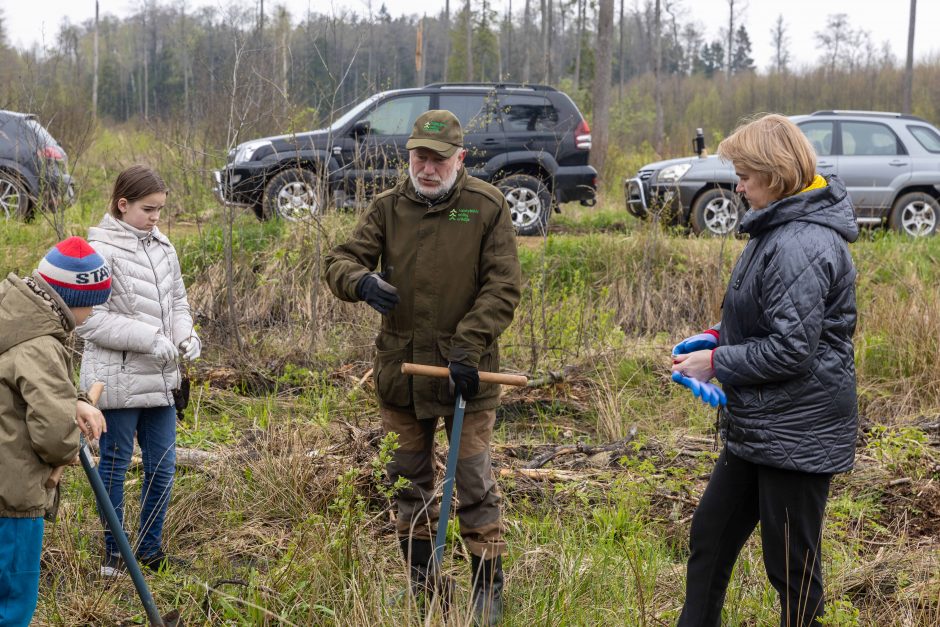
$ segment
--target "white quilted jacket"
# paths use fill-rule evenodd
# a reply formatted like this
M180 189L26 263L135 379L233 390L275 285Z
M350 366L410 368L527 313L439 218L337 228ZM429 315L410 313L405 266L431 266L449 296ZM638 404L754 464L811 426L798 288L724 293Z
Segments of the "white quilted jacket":
M156 227L148 233L134 228L106 213L99 226L90 228L88 242L109 264L112 274L112 293L108 302L94 308L90 317L76 331L85 341L80 377L81 389L88 389L93 382L100 381L106 385L98 406L103 409L168 406L174 403L171 391L180 385L180 373L175 360L157 360L151 352L156 335L161 332L177 345L195 334L177 254L172 244Z

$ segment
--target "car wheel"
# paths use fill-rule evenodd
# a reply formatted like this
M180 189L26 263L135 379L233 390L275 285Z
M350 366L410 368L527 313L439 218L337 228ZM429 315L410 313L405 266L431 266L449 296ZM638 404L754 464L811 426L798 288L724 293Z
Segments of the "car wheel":
M936 231L940 217L940 203L930 195L920 192L912 192L899 197L893 206L889 221L891 228L912 237L920 237L933 235Z
M264 190L260 214L256 213L262 221L277 218L291 221L304 220L316 216L322 211L325 200L323 189L323 183L314 172L301 168L294 168L280 171L268 181Z
M546 232L548 220L551 209L551 193L543 181L536 177L528 175L516 174L499 180L496 184L506 199L510 209L512 221L517 233L524 236L542 235Z
M19 218L26 220L30 219L31 215L29 194L21 180L17 177L9 173L0 171L0 218L6 219Z
M697 235L714 236L723 236L734 235L744 213L744 206L737 194L723 188L714 188L701 193L694 202L691 209L691 224L693 232Z

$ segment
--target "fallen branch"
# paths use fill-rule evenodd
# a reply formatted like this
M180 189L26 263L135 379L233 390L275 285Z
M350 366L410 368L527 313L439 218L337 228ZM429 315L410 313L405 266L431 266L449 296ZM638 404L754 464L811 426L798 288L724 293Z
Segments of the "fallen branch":
M564 445L557 447L538 456L525 466L526 469L536 469L540 468L552 460L560 456L574 454L584 454L590 456L598 453L616 451L625 449L627 444L635 438L637 432L637 428L634 424L625 438L612 443L596 446L587 445L582 442L572 445Z
M221 459L222 455L218 453L194 449L181 448L176 447L176 466L180 467L195 468L203 468ZM139 446L135 444L135 448L132 457L132 466L142 462L142 455ZM95 442L88 444L95 457L96 465L100 458L99 444Z
M552 469L509 468L500 468L499 473L500 477L522 477L535 480L546 481L558 481L565 482L576 481L584 483L601 483L586 478L583 474L571 471Z
M526 387L531 388L543 387L564 382L578 369L571 365L563 367L562 371L548 371L544 376L529 378Z

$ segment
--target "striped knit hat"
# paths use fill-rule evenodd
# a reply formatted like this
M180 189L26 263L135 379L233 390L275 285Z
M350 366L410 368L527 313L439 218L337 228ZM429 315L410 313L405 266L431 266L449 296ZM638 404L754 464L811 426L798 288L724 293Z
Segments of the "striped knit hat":
M111 292L111 283L110 270L102 257L82 238L73 236L55 245L46 255L39 264L38 271L41 276L61 297L68 307L85 307L98 305L107 301Z

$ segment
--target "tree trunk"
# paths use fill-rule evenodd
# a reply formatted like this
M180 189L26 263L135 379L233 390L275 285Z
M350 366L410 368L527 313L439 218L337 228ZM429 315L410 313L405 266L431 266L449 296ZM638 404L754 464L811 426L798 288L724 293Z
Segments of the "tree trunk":
M289 47L290 21L285 17L282 27L283 27L281 41L281 80L283 97L286 106L289 104L289 61L288 57Z
M192 113L190 103L190 79L191 71L188 50L188 43L186 38L185 17L185 7L181 8L180 31L180 42L182 54L182 64L184 97L184 111L187 118L192 119Z
M466 81L473 81L474 72L472 48L472 29L473 31L471 4L470 0L466 0L465 8L466 12Z
M583 35L583 6L584 0L577 0L576 48L575 57L574 82L574 89L576 92L579 88L580 82L581 56L581 46Z
M93 42L93 71L92 94L92 110L93 118L97 119L98 109L98 96L99 74L99 2L96 0L95 5L94 37Z
M527 84L530 80L531 72L530 36L530 0L525 0L524 8L523 27L522 41L523 51L523 59L522 82Z
M374 74L374 53L375 47L374 24L375 20L372 10L371 0L368 4L369 18L369 44L368 61L366 79L366 83L370 89L373 87L372 78Z
M417 87L423 87L425 83L425 68L424 45L424 35L423 31L424 23L424 16L418 22L416 38L415 63Z
M618 63L619 67L618 99L622 101L623 95L623 87L625 75L625 67L624 48L625 44L624 39L625 34L624 23L624 4L625 0L620 0L619 33L619 59Z
M727 58L726 75L730 78L732 70L734 23L734 8L735 0L727 0L729 7L729 20L727 44Z
M448 63L450 52L451 33L450 32L450 0L446 0L445 5L444 27L445 41L443 59L443 64L442 81L447 83L448 77Z
M914 41L916 18L916 0L910 0L909 33L908 32L907 54L904 79L904 88L902 112L909 115L912 111L913 63L914 49Z
M541 0L542 53L543 61L543 83L550 84L551 70L550 50L551 34L551 13L552 9L551 0Z
M512 66L512 51L513 37L512 14L512 0L508 0L508 5L505 24L506 24L505 32L506 54L505 53L507 75L511 72Z
M662 155L664 151L664 119L661 78L662 68L662 23L661 0L656 0L654 18L654 97L656 112L654 135L654 145L658 154Z
M610 113L610 91L612 56L612 49L611 42L613 26L613 0L600 0L598 14L598 32L596 46L596 68L593 89L593 125L592 130L593 146L591 152L591 161L598 172L599 176L603 177L607 150Z

